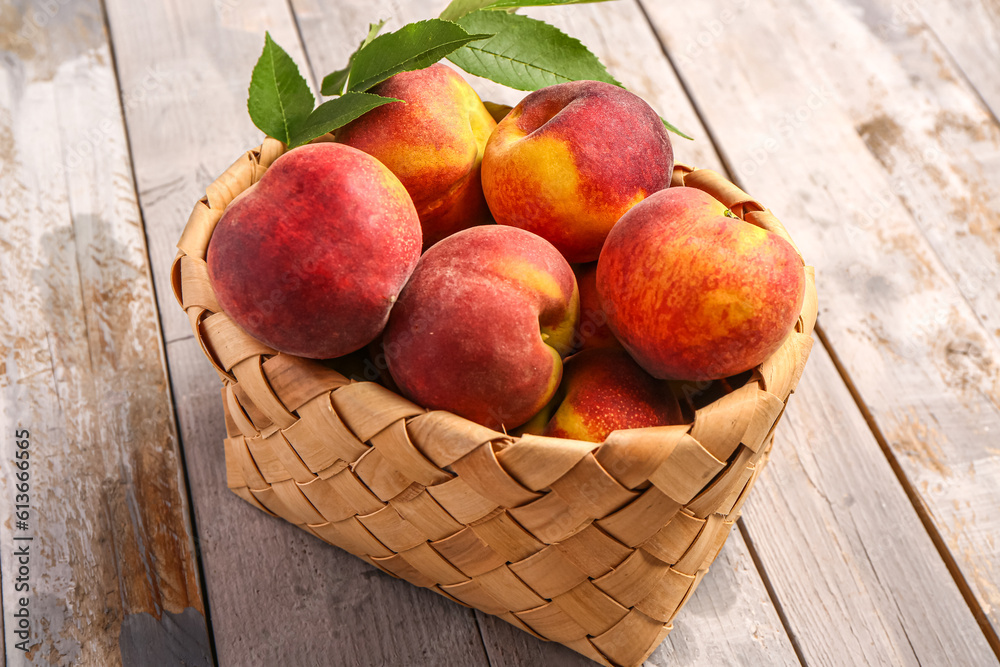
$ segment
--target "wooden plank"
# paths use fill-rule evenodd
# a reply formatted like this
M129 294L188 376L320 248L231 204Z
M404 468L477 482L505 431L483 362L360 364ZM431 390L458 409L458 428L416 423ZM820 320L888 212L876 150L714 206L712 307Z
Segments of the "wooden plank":
M168 357L189 475L219 662L226 665L273 664L388 664L483 665L487 662L472 612L434 594L392 579L348 554L323 543L291 525L265 515L227 491L222 443L224 428L217 378L189 333L189 325L169 290L169 267L180 232L191 209L208 184L243 152L262 141L246 114L246 87L266 30L300 62L304 62L287 5L280 0L197 2L143 2L112 0L107 4L120 78L125 86L142 78L144 72L153 67L165 82L162 91L126 112L141 203L149 237L150 255L168 342Z
M1000 117L1000 79L997 75L997 64L1000 60L1000 9L995 3L984 0L957 0L953 2L929 1L925 0L919 3L908 1L886 16L884 24L886 31L908 32L914 24L920 25L919 30L928 30L938 38L962 72L992 111L994 117Z
M750 665L798 664L795 654L741 538L733 534L711 576L707 577L683 612L668 640L649 658L649 665L717 664L739 654ZM549 8L525 13L550 21L592 47L619 78L676 124L702 140L694 142L673 138L678 160L718 169L722 167L677 79L672 72L643 15L634 4L612 3L576 6L564 9ZM364 10L346 11L343 5L305 0L291 2L303 35L303 42L315 79L341 66L371 20L389 18L384 31L394 30L407 22L435 16L443 6L438 0L422 0L403 4L389 0L365 3ZM580 665L593 663L561 645L537 641L498 618L477 614L492 666L525 664ZM463 73L483 98L513 105L526 94Z
M776 444L768 467L744 507L744 523L808 664L916 664L996 665L997 660L909 500L842 382L837 382L837 370L821 345L815 347L795 396L776 431Z
M842 5L805 7L797 24L799 38L810 47L802 55L808 58L813 72L822 72L823 79L888 177L889 191L875 193L863 209L847 211L854 226L875 228L886 205L898 200L927 239L935 255L948 270L989 336L1000 342L1000 304L995 287L1000 278L1000 125L948 56L929 26L920 21L915 11L902 11L892 0L853 0L846 9ZM930 312L929 317L948 320L948 311Z
M778 4L709 3L676 7L669 12L654 3L644 4L667 47L676 54L678 69L746 189L768 203L788 227L806 257L816 264L820 282L821 324L892 455L918 499L918 510L926 513L975 604L994 650L1000 649L996 634L1000 618L1000 590L996 585L1000 568L1000 519L994 510L1000 503L1000 466L995 435L1000 429L1000 348L968 303L911 214L893 194L892 176L870 151L850 113L857 91L841 95L831 82L831 70L841 65L817 55L814 35L826 30L844 39L837 51L860 38L852 10L837 2L817 2L808 8ZM866 57L886 68L901 60L884 57L877 42L862 40ZM886 202L875 225L857 224L857 216L875 201ZM684 57L703 31L709 44L691 57ZM859 87L868 86L869 69L856 72ZM915 163L913 170L926 174L934 169L933 163ZM988 298L997 299L995 284L985 286ZM930 78L934 72L920 71L912 76ZM894 87L882 97L898 94Z
M995 660L945 567L842 382L822 348L817 345L798 390L777 432L775 454L750 497L743 521L761 555L765 573L778 594L791 628L807 661L822 664L913 664L915 655L931 665L949 655L964 655L969 664L990 664ZM803 471L793 465L799 458L841 455L847 449L867 470L870 487L879 489L879 494L860 493L834 457L831 467ZM853 492L850 513L831 513L825 499L846 497ZM907 636L919 636L916 654L907 642ZM919 600L900 611L896 600ZM829 413L839 416L838 428L831 428ZM844 422L853 427L848 438L842 435ZM887 528L897 541L886 546ZM688 29L687 35L696 40L701 35Z
M0 537L6 658L12 663L114 665L167 664L209 665L212 659L143 233L135 198L117 85L100 3L93 0L70 3L32 2L1 6L0 65L0 351L0 395L2 470L0 485ZM28 502L17 498L15 452L28 452ZM21 651L14 614L26 600L31 632ZM157 83L137 81L122 90L126 103L135 96ZM17 503L30 505L25 528L14 517Z

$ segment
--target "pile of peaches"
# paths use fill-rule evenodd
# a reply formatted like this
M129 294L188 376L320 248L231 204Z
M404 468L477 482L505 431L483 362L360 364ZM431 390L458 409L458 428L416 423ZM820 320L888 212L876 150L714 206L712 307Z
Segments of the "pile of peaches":
M283 153L258 182L231 202L212 235L207 258L212 285L223 310L247 333L276 350L345 368L376 367L380 381L426 408L447 410L492 428L601 442L614 430L680 423L684 418L674 389L678 381L705 382L744 373L772 355L791 331L802 307L805 279L801 258L784 238L732 216L723 204L694 187L670 187L674 152L661 119L646 102L622 88L595 81L568 82L533 92L496 120L471 87L452 68L437 65L391 77L370 92L400 100L375 109L337 131L332 141L315 142Z

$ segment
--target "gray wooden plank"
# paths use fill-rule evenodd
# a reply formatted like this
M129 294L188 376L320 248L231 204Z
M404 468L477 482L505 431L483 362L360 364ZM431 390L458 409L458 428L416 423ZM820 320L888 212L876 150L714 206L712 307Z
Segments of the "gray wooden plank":
M250 123L245 104L247 83L267 31L300 62L304 62L287 5L279 0L196 2L134 2L110 0L107 5L122 85L131 85L152 68L165 83L142 103L125 111L140 198L148 236L152 268L168 343L168 359L186 458L219 662L224 665L421 664L466 666L488 663L472 612L429 592L398 581L286 523L255 510L227 490L222 443L224 431L218 379L190 334L188 322L169 290L169 266L189 211L211 181L245 150L259 144L263 137Z
M842 0L836 3L803 6L792 9L799 41L810 46L800 54L836 98L888 178L888 192L866 191L871 196L863 208L845 210L854 226L875 228L887 203L899 201L928 241L931 249L951 275L988 335L1000 342L1000 301L994 288L1000 281L1000 125L954 64L928 24L922 22L915 11L903 11L891 0ZM947 310L930 314L947 320Z
M713 569L682 613L668 639L647 661L649 666L715 664L739 656L749 665L791 665L799 663L763 584L740 537L734 533ZM694 142L674 138L677 160L721 169L718 159L680 85L660 51L660 46L637 6L615 2L606 5L582 5L560 11L550 7L525 13L554 23L593 48L616 76L674 122L702 140ZM420 0L403 4L393 0L359 3L321 3L308 0L293 0L292 5L302 33L304 47L316 80L342 66L372 20L388 18L384 31L394 30L407 22L435 16L444 6L437 0ZM496 666L524 664L581 665L593 663L561 645L541 642L498 619L484 614L477 614L491 663ZM526 94L463 73L484 99L514 104Z
M161 664L211 665L211 653L145 243L132 180L120 100L100 3L96 0L69 3L7 2L0 6L0 342L0 406L2 469L0 480L0 535L6 659L12 664L138 665L155 655ZM16 520L15 435L20 428L30 432L27 530ZM31 625L26 652L19 649L13 618L25 597ZM128 85L122 89L126 105L142 90ZM14 559L15 547L28 552Z
M907 665L990 665L998 662L909 500L842 382L832 381L838 374L825 349L816 345L796 394L776 431L776 444L768 469L744 508L744 523L808 664Z
M996 65L1000 60L1000 7L988 0L959 0L944 2L937 0L923 0L919 2L905 2L887 14L883 13L883 20L880 26L887 32L905 32L918 24L920 30L927 30L937 37L961 69L964 75L991 109L994 117L1000 117L1000 80Z
M870 85L876 94L889 78L865 68L850 68L859 83L849 90L837 88L833 72L841 63L822 54L818 33L828 30L844 40L835 49L862 48L875 69L895 68L906 59L883 54L889 47L858 35L853 10L837 2L817 2L808 9L781 4L709 3L677 7L669 11L654 2L644 5L675 58L680 73L745 187L770 205L787 225L806 257L818 265L821 324L906 479L959 572L961 584L969 586L989 640L997 650L1000 592L995 583L1000 565L1000 522L994 509L1000 504L1000 464L995 435L1000 429L1000 347L967 301L939 255L945 235L932 245L911 212L895 194L893 176L871 151L852 114L860 98L876 100L880 95L858 90ZM910 183L933 177L934 161L913 163ZM885 202L874 224L859 224L859 216L874 201ZM996 283L984 286L985 298L997 299ZM904 124L911 114L896 108L893 119ZM922 70L911 77L945 76ZM880 97L897 95L898 85ZM978 175L990 178L987 164ZM805 30L802 23L822 24ZM697 41L704 32L708 46Z

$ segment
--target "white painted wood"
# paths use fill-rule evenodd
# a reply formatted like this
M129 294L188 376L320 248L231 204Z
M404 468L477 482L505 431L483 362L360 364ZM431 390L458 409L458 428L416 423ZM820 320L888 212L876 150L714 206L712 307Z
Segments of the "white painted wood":
M851 225L876 228L884 208L898 201L927 239L931 250L946 268L992 340L1000 342L1000 300L995 286L1000 283L1000 125L953 62L928 24L921 22L915 6L901 7L892 0L845 0L789 8L798 39L809 47L800 51L804 67L813 72L839 101L866 146L887 175L889 189L843 211ZM941 311L929 315L946 320L949 313ZM749 166L752 162L739 160L735 167Z
M953 2L944 2L940 0L923 0L919 3L911 1L900 4L888 17L888 28L903 26L908 30L915 19L936 35L968 80L991 109L995 118L1000 116L1000 77L997 72L997 64L1000 60L1000 9L995 2L987 0L957 0Z
M422 664L465 666L488 664L472 612L435 594L392 579L359 560L249 506L226 488L223 449L224 426L218 379L190 334L188 323L169 288L169 266L187 216L205 187L245 150L259 144L263 137L247 116L245 102L250 73L262 48L265 29L301 63L305 63L286 3L276 0L246 2L234 0L133 3L129 0L110 0L107 5L119 72L124 88L139 82L149 68L158 72L164 83L155 95L126 111L143 214L149 236L150 255L168 342L167 350L197 524L218 659L221 665Z
M893 176L869 149L852 116L858 98L875 98L881 82L863 69L858 71L858 87L875 86L865 93L838 89L831 79L838 62L817 57L815 34L825 29L847 38L854 34L851 11L834 2L813 3L808 10L775 3L720 2L666 7L651 2L645 5L671 52L685 54L704 32L708 46L676 60L682 76L745 188L772 206L818 271L822 326L903 471L991 624L993 638L1000 621L1000 589L995 585L1000 571L1000 521L995 510L1000 504L1000 464L995 437L1000 430L1000 346L978 318L908 209L893 194ZM874 200L887 202L873 224L858 224L858 217ZM916 170L928 178L933 164L915 164ZM878 51L878 42L862 39L863 48ZM997 299L997 284L987 286L987 298ZM880 52L870 55L872 62L889 62ZM847 40L836 49L862 48ZM810 21L823 24L807 30L801 24Z
M152 655L162 664L208 665L212 662L152 285L134 190L117 86L99 1L83 0L74 3L24 2L0 6L0 361L0 539L6 660L11 664L148 665ZM17 525L17 439L20 430L29 432L28 530ZM25 597L30 618L29 653L20 649L14 614ZM13 555L26 546L28 555Z
M906 495L843 384L834 380L837 371L822 346L815 346L799 388L776 431L776 445L767 471L744 506L744 522L808 664L905 665L997 665L997 660Z

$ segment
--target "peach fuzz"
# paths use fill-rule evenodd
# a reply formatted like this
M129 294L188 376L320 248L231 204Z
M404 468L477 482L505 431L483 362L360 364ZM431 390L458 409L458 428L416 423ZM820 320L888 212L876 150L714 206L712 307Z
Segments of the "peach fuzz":
M620 217L640 200L670 185L674 157L669 138L660 117L641 98L617 86L597 81L576 81L543 88L526 96L497 126L487 144L483 160L483 191L496 222L528 230L549 240L572 263L595 261L608 233Z
M624 215L609 236L598 264L597 279L598 292L613 331L631 356L654 377L690 380L711 380L729 376L751 369L775 352L795 325L803 303L805 280L803 261L793 246L780 236L732 216L724 205L703 191L688 187L673 187L652 196Z
M356 149L333 143L318 143L294 149L275 160L258 182L231 202L213 232L207 256L210 280L222 310L250 335L281 352L312 358L337 358L365 346L384 329L392 306L418 260L421 247L420 224L411 200L400 181L376 159Z
M336 131L337 141L359 149L377 158L401 180L412 198L421 221L425 248L459 230L488 222L491 218L482 192L480 173L484 147L496 123L476 93L460 75L441 63L425 69L400 73L377 85L369 92L402 100L381 106Z
M445 409L492 428L513 428L527 421L553 397L562 376L562 357L570 351L579 309L579 298L573 271L556 249L538 236L514 228L491 225L464 230L436 244L423 255L393 311L383 339L388 368L403 394L428 409Z
M681 408L666 382L654 379L635 363L625 350L618 348L584 350L566 360L564 378L559 393L564 395L542 435L598 442L602 442L615 430L660 426L683 423Z

